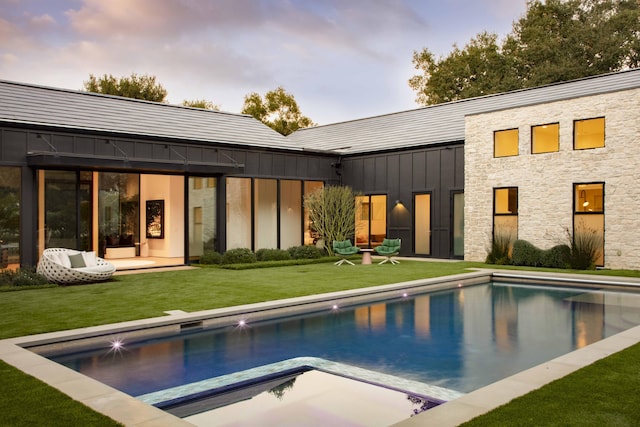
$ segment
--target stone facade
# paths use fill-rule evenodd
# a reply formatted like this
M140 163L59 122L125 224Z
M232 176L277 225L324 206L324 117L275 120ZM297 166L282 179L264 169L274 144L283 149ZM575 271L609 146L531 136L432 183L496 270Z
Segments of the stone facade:
M482 261L486 258L491 240L493 224L493 189L501 187L518 187L518 238L526 240L543 249L568 241L567 230L573 229L573 185L580 183L604 182L605 249L604 254L604 267L609 268L640 269L640 228L638 224L640 206L640 89L635 89L466 116L465 128L465 260ZM573 136L574 120L605 117L605 147L583 150L573 150ZM559 123L559 152L531 154L531 126ZM519 129L519 155L511 157L493 158L493 131L514 128Z

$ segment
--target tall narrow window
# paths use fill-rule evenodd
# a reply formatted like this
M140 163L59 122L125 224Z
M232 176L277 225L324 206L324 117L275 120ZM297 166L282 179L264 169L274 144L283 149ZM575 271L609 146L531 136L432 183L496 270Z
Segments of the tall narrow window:
M593 119L578 120L574 121L574 149L577 150L605 147L605 118L595 118Z
M595 266L604 266L604 183L574 184L574 236L573 234L574 243L582 247L593 246L596 252L595 261Z
M20 238L20 199L21 179L20 168L16 167L0 167L0 271L7 268L14 269L20 267L20 252L19 248Z
M418 255L431 255L431 194L416 194L414 200L415 209L414 226L415 253Z
M494 157L498 157L517 156L519 153L519 133L518 129L511 129L507 130L494 131Z
M494 189L494 229L493 234L494 238L494 242L511 246L517 237L518 223L518 187L510 187L508 188L498 188Z
M559 123L548 124L531 127L532 147L532 153L535 154L553 152L559 151Z
M452 226L453 234L453 256L455 257L464 258L464 192L457 192L453 194L453 222Z

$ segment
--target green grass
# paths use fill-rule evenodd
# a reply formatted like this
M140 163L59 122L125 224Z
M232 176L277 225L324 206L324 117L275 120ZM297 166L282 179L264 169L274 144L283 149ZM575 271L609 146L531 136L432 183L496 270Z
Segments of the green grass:
M96 412L36 379L20 371L0 360L0 378L2 378L2 398L0 398L0 426L32 426L45 425L49 427L87 426L98 427L110 427L122 425L109 418Z
M194 311L371 286L463 273L473 267L496 268L482 263L403 262L399 265L335 266L331 263L239 270L204 268L182 271L136 274L115 277L113 281L100 284L35 289L13 292L2 292L0 300L2 319L0 338L4 338L160 316L167 310ZM577 406L572 399L588 401L588 421L594 420L594 425L635 425L615 422L626 419L640 419L636 405L618 405L621 399L628 402L640 388L638 368L632 373L627 370L640 366L640 346L635 346L635 352L623 352L614 357L614 367L601 363L588 368L587 374L577 373L541 389L545 395L515 406L516 415L508 414L498 421L478 419L479 425L521 425L518 418L548 413L552 421L569 406ZM0 361L3 395L0 401L0 425L23 426L40 425L47 419L47 425L118 425L43 383ZM601 271L586 272L590 274L640 277L640 271ZM578 412L571 420L584 421L585 416ZM616 378L611 374L621 367L627 367ZM588 396L572 394L587 389ZM526 270L553 271L557 270L522 268ZM532 425L555 425L532 421ZM603 390L601 395L593 393L599 388Z
M640 343L623 351L601 360L561 379L555 381L541 388L514 400L507 404L463 424L465 427L502 426L536 427L541 426L591 426L595 427L606 426L640 426L640 405L638 405L638 390L640 390Z
M113 281L99 284L72 286L4 293L0 299L0 312L3 316L0 338L5 338L160 316L167 310L183 310L189 312L363 287L466 272L465 268L478 264L415 262L402 262L401 266L379 265L334 266L330 263L244 270L229 270L218 268L204 268L182 271L136 274L115 277Z

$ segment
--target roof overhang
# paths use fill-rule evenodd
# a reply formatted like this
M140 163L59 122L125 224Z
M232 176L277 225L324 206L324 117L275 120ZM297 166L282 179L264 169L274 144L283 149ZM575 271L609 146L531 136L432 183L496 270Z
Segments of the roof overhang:
M245 164L235 163L203 162L148 159L135 159L123 157L90 155L82 154L51 152L27 152L27 163L30 167L41 168L51 168L120 171L151 173L182 174L200 174L215 175L237 173L244 171Z

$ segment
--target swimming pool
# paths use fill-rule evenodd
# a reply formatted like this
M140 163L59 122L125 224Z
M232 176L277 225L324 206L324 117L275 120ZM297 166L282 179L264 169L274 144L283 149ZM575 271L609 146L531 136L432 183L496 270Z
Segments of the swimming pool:
M640 297L634 293L500 283L469 286L418 294L416 290L397 288L393 298L368 304L316 306L311 314L253 321L252 315L237 315L235 324L222 327L195 329L187 327L179 335L135 341L125 334L103 337L104 345L121 339L125 346L118 351L107 345L97 349L69 354L47 354L51 358L93 378L154 404L175 398L174 391L184 396L216 387L216 379L288 361L311 357L317 362L302 361L298 367L316 363L332 363L415 382L429 384L458 392L468 392L550 359L640 324ZM340 371L341 375L358 377L359 373L351 374Z

